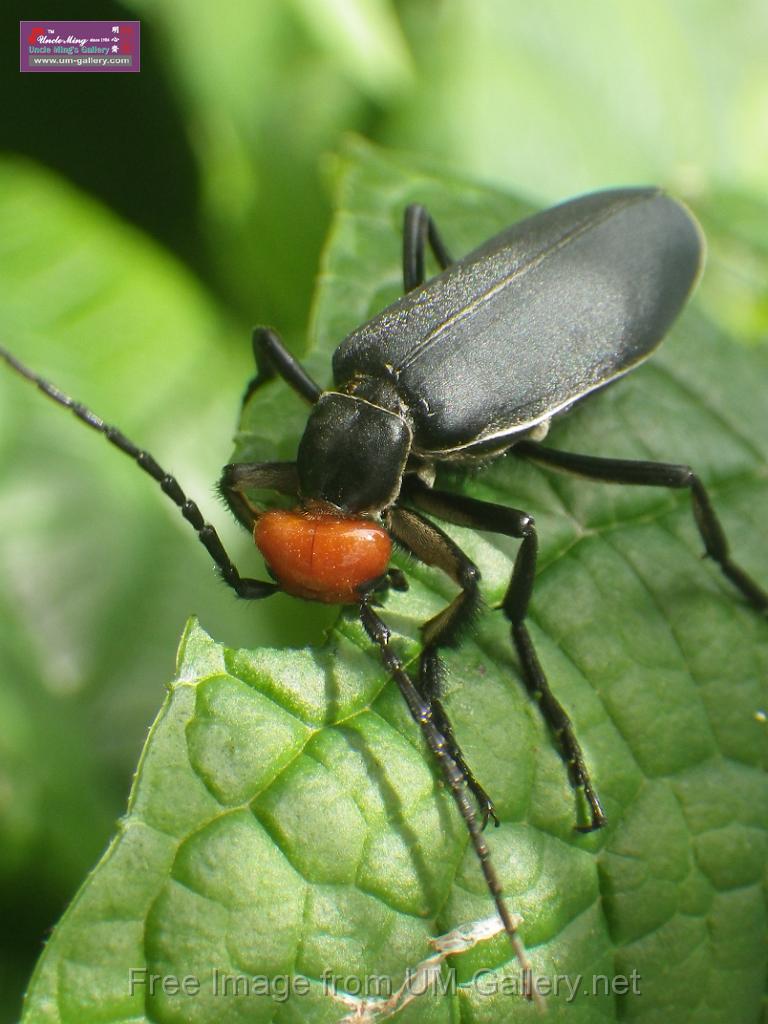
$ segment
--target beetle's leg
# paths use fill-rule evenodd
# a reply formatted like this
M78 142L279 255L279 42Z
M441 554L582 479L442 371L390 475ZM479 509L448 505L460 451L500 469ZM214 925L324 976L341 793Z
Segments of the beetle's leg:
M391 589L396 591L405 592L409 591L409 584L406 576L402 571L394 567L390 567L379 579L374 581L374 585L370 588L370 593L382 596ZM361 597L366 596L368 592L368 584L360 589Z
M393 590L401 592L407 592L409 588L409 584L406 576L402 571L394 567L390 567L387 571L388 584Z
M278 375L284 379L298 394L312 404L318 400L322 390L307 373L296 358L286 349L278 334L270 328L260 326L253 329L252 344L257 368L257 372L247 386L240 405L244 406L253 393L264 383Z
M422 627L423 648L420 660L418 690L422 697L431 704L436 724L446 741L451 756L463 774L481 809L484 828L491 817L498 826L499 821L492 801L472 772L455 737L452 726L442 703L442 666L438 651L440 647L453 645L466 625L471 621L480 601L478 587L479 573L476 567L449 537L435 525L415 511L396 507L390 512L389 523L391 531L396 540L420 561L440 568L461 587L461 592L446 608Z
M368 602L374 607L380 607L383 603L382 599L388 593L390 589L403 592L408 591L409 585L404 573L395 567L391 567L379 577L367 582L358 588L359 600Z
M238 463L226 465L223 469L218 485L219 492L232 513L247 530L252 531L258 514L244 493L249 489L269 489L285 495L296 496L298 492L298 477L295 463L285 462L268 462L266 463Z
M502 610L511 624L512 638L520 660L524 681L529 692L538 702L545 720L556 738L567 766L573 788L582 788L590 809L591 822L586 826L578 826L578 831L591 831L605 825L607 820L590 778L584 757L571 722L565 710L553 694L540 663L525 623L535 577L538 543L534 520L525 512L499 505L449 493L432 490L415 479L409 479L404 497L426 511L457 525L503 534L522 540L515 562L511 580L502 603Z
M370 639L379 647L384 665L399 687L414 720L418 724L448 786L469 832L472 844L480 863L486 883L522 971L525 994L542 1004L541 998L533 979L532 968L517 930L504 901L501 886L490 858L490 851L471 803L466 795L466 777L451 755L448 742L436 724L433 706L419 693L390 644L390 631L365 599L360 604L361 622Z
M405 209L403 240L403 273L404 291L408 292L424 283L426 278L425 263L425 248L428 243L438 263L445 270L453 261L431 217L424 206L420 204L411 204Z
M242 598L253 599L268 597L280 588L276 584L242 577L230 559L214 527L205 521L196 503L188 498L175 478L164 470L149 453L139 448L115 427L107 424L93 412L29 369L5 349L0 348L0 357L14 370L33 384L44 394L58 404L68 409L89 427L100 433L113 445L128 456L159 485L162 490L176 505L184 518L193 528L214 562L222 579Z
M608 458L580 455L542 447L538 444L525 441L514 447L513 452L544 466L556 468L598 481L623 484L643 485L678 489L687 488L691 494L693 515L707 554L719 565L722 572L741 593L751 605L761 611L768 611L768 594L743 570L731 560L728 543L723 528L714 511L708 494L701 481L691 468L685 465Z

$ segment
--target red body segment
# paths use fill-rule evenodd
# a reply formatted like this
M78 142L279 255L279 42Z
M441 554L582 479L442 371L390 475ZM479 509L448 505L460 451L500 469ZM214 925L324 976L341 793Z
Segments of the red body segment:
M360 596L358 587L385 574L390 559L392 543L386 529L366 519L342 517L324 510L271 510L259 517L254 528L254 540L278 582L288 594L306 599L339 604L356 603Z

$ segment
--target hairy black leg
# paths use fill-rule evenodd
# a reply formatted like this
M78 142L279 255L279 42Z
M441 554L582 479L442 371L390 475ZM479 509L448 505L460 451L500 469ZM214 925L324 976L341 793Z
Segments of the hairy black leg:
M382 596L387 593L390 589L402 592L407 592L409 588L408 580L403 572L395 567L391 567L378 579L359 588L360 597L363 599L370 594Z
M565 710L553 694L539 661L525 622L535 578L538 544L534 519L523 511L454 494L432 490L417 480L409 480L404 497L426 511L457 525L498 533L522 540L515 562L511 580L502 603L502 609L511 624L511 635L520 660L524 681L529 692L539 704L543 716L554 735L567 766L572 787L582 789L590 809L590 824L578 827L578 831L591 831L605 825L607 820L590 778L584 757L571 722Z
M128 456L159 485L161 489L176 505L184 518L193 528L214 562L222 579L242 598L257 599L268 597L280 588L275 584L253 579L241 577L237 569L230 559L214 527L205 521L196 503L188 498L175 478L164 471L149 453L139 448L116 428L107 424L93 412L29 369L5 349L0 348L0 356L13 370L32 383L51 400L68 409L85 424L102 435L113 445Z
M449 753L463 774L481 809L484 829L490 817L498 827L499 822L493 802L474 775L455 737L453 728L441 700L443 669L438 649L456 644L460 635L475 613L479 604L479 573L476 567L450 538L434 524L414 510L397 507L390 512L389 525L394 538L415 557L426 564L440 568L461 588L461 592L445 609L422 626L423 646L419 669L418 689L422 697L431 704L436 724L448 744Z
M647 461L626 460L582 455L545 448L535 443L526 441L512 448L514 453L544 466L558 469L594 480L620 484L639 485L690 490L693 515L707 555L717 563L724 574L752 606L761 611L768 611L768 594L742 569L731 560L727 538L712 506L709 496L700 479L689 466Z
M438 263L445 270L453 261L431 217L424 206L420 204L411 204L405 209L403 240L403 275L404 289L407 293L425 282L425 248L428 243Z
M226 465L223 469L218 485L219 492L232 513L245 528L252 532L258 515L257 510L252 506L245 493L249 489L269 489L281 494L295 497L298 492L298 477L295 463L287 462L268 462L266 463L238 463Z
M360 605L360 616L363 627L370 638L379 648L384 665L397 684L415 721L419 726L430 750L434 757L446 783L449 787L469 833L471 841L481 866L486 883L522 971L526 995L543 1004L532 976L532 967L505 903L501 886L490 858L490 851L475 813L466 793L466 779L450 754L446 740L435 723L432 706L419 693L390 644L390 631L365 599Z
M410 588L406 576L398 569L392 566L382 575L369 581L358 588L359 601L368 603L373 607L382 607L383 599L390 590L405 592Z
M394 567L390 567L387 572L388 585L394 590L402 592L407 592L409 588L408 580L404 573L400 570Z
M296 358L286 349L277 333L270 328L260 326L253 329L252 342L257 372L247 386L240 405L244 406L253 393L264 383L279 374L301 397L314 404L320 396L322 390L307 373Z

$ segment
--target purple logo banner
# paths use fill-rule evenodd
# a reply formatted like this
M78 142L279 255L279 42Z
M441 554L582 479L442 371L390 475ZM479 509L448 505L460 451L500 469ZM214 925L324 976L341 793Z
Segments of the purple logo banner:
M68 21L39 19L20 22L20 72L140 72L140 21Z

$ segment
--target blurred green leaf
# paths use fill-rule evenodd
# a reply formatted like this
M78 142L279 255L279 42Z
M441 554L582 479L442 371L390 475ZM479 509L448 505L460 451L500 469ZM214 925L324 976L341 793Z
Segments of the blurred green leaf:
M200 170L202 189L201 221L216 290L245 315L278 324L293 342L301 344L317 259L329 216L327 197L319 185L316 169L319 155L335 145L340 133L369 121L374 103L389 101L411 82L408 48L388 0L339 0L319 6L298 0L277 4L264 0L226 0L223 4L204 6L185 0L129 0L129 6L154 29L170 67ZM201 40L222 38L222 46L201 45Z
M626 184L662 183L687 192L722 184L764 192L768 182L768 86L763 45L768 27L768 7L757 0L734 5L718 0L651 0L641 5L623 0L594 0L588 5L542 0L534 4L496 0L428 0L416 4L405 1L399 7L420 75L415 90L389 111L385 130L376 139L444 157L449 164L480 178L551 201L593 189Z
M403 34L390 0L329 0L321 7L308 0L292 0L292 5L333 62L344 68L354 83L364 92L383 102L404 91L406 86L412 84L414 70Z
M206 614L207 622L235 642L260 636L253 612L226 598L182 518L126 459L3 367L0 377L0 569L3 582L0 611L0 877L10 893L18 879L37 874L34 899L50 899L57 908L80 881L107 838L145 734L148 711L154 709L170 660L167 647L191 609ZM53 175L28 162L7 159L0 163L0 338L26 362L116 422L178 474L209 516L218 512L209 490L226 455L226 434L215 444L222 423L232 422L250 355L242 331L243 365L224 359L222 342L231 328L193 278L158 246Z
M768 339L768 204L764 195L725 188L720 188L699 198L697 209L709 243L710 254L707 273L703 282L701 301L708 313L726 328L736 340L764 344Z
M563 765L521 686L505 623L493 609L504 589L517 545L506 539L449 529L482 569L488 606L470 639L448 657L447 703L468 758L496 800L504 824L488 837L511 907L525 916L523 934L541 974L581 976L575 1001L553 996L551 1019L746 1022L758 1017L765 969L765 916L761 896L768 794L762 768L768 635L765 619L744 606L712 564L703 562L686 495L578 482L502 458L472 478L447 477L446 486L527 509L536 514L543 548L530 625L547 673L574 720L612 823L601 835L574 833L574 802ZM407 711L351 614L344 614L323 647L299 650L221 648L194 626L183 640L177 679L149 738L120 833L56 930L33 980L23 1020L30 1022L339 1020L344 1011L319 985L321 974L401 976L426 954L428 936L490 913L490 902L458 815L436 779ZM692 462L707 483L742 564L764 581L768 576L761 515L768 499L768 412L763 398L768 356L734 348L711 318L692 308L652 362L575 410L553 429L553 445L592 453ZM452 248L461 251L522 213L519 201L434 174L426 165L355 145L339 169L339 208L317 287L311 364L316 371L346 330L398 292L399 221L406 202L427 201ZM531 1018L531 1006L507 995L482 995L470 976L480 968L515 975L503 936L457 959L459 987L453 997L426 996L401 1014L402 1021L507 1021ZM415 656L418 624L448 600L452 588L433 570L409 565L410 593L388 595L384 613L409 657ZM309 994L282 1003L249 994L213 995L211 971L249 975L300 974L312 979ZM275 428L277 382L248 408L240 449L270 455L287 441ZM128 990L131 967L163 975L198 976L201 988L193 997ZM593 975L633 974L641 994L588 994ZM294 445L302 421L299 410L280 421Z

